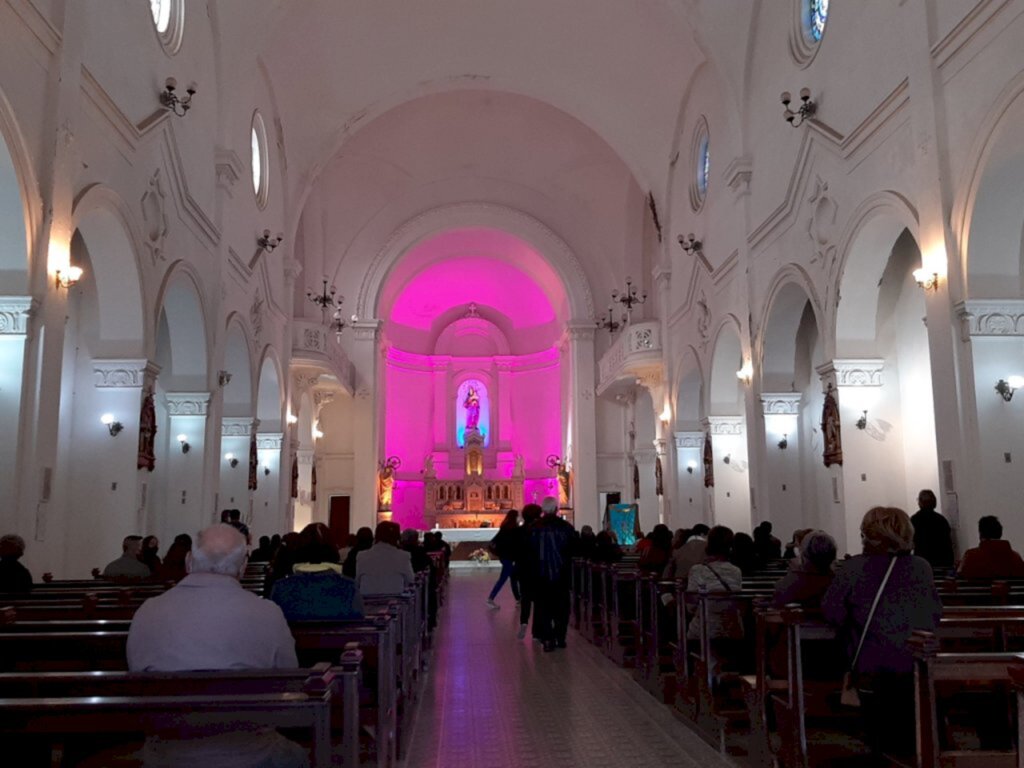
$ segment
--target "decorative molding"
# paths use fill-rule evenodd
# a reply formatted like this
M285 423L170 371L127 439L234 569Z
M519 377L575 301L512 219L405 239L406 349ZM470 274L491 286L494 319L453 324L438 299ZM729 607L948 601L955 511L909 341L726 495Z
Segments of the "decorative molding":
M313 393L313 401L318 414L321 409L335 400L336 392L331 390L317 389Z
M829 183L816 175L814 183L814 190L806 201L811 204L811 215L808 220L807 227L807 233L812 243L814 253L810 261L814 263L820 261L822 267L831 267L836 251L835 241L838 206L829 193Z
M831 361L833 370L835 374L837 387L879 387L883 385L883 377L884 359L836 359Z
M745 424L744 417L740 416L709 416L707 420L712 435L731 435L736 436L743 435L745 431Z
M680 431L674 433L675 445L676 449L687 449L702 450L705 436L703 431Z
M166 259L164 245L169 228L166 212L166 195L161 177L161 169L157 168L149 180L146 191L143 195L140 202L144 227L144 243L153 261Z
M170 111L158 106L140 122L136 123L123 112L113 97L106 90L86 66L82 64L80 83L84 104L93 108L112 130L105 135L119 139L117 145L119 150L131 163L133 154L144 137L169 121Z
M221 432L222 437L249 437L252 433L254 428L258 426L258 420L248 417L225 417L222 419Z
M221 232L189 190L187 175L176 138L173 123L169 123L163 132L165 149L170 176L171 186L176 195L178 207L185 215L181 219L197 236L215 247L220 244Z
M750 194L750 186L752 175L753 161L750 154L744 154L733 159L724 170L723 175L727 185L733 193L734 201L738 202Z
M167 392L164 397L169 416L194 416L203 417L207 416L210 397L210 392Z
M257 450L279 450L283 447L284 433L271 433L257 433Z
M762 393L761 397L763 412L764 415L798 415L802 396L800 393Z
M301 274L303 269L301 262L293 258L288 257L283 259L283 271L287 282L294 283Z
M259 288L257 287L250 309L250 325L252 329L254 338L259 341L262 335L264 325L265 305L265 301L261 297Z
M305 449L301 449L296 452L296 458L298 466L313 466L315 463L315 454L313 450Z
M958 58L960 53L968 51L974 42L983 31L988 30L994 35L1003 31L1003 27L990 24L995 16L1007 6L1011 4L1011 0L981 0L944 38L933 45L931 51L937 69L943 70L954 58Z
M33 306L33 298L25 296L0 296L0 336L27 335L28 322Z
M145 359L114 359L108 360L94 359L92 363L96 388L141 388L152 381L160 371L160 367Z
M956 308L968 336L1024 336L1024 300L1010 299L978 299L959 303Z
M218 187L226 193L230 199L233 195L233 188L244 173L245 167L236 152L230 149L219 147L215 151L215 168Z
M566 334L571 341L593 341L597 330L592 320L591 322L571 322L567 325Z
M351 327L354 329L354 336L357 341L362 341L377 342L382 324L380 320L361 320L352 323Z

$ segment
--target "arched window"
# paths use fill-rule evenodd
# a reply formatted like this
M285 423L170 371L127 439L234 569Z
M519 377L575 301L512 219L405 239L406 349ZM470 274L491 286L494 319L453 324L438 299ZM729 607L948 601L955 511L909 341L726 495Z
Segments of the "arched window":
M251 127L251 172L253 188L257 203L260 208L264 208L267 203L269 192L269 175L266 133L262 117L257 110L254 114Z
M180 46L183 27L183 16L184 8L181 0L150 0L151 12L155 29L162 45L169 54L175 54Z
M829 5L829 0L807 0L806 21L806 32L813 41L818 42L822 39L828 19Z
M693 181L690 187L690 195L692 207L696 211L702 207L707 194L710 178L709 131L706 119L701 117L696 128L692 145L692 167L694 171Z

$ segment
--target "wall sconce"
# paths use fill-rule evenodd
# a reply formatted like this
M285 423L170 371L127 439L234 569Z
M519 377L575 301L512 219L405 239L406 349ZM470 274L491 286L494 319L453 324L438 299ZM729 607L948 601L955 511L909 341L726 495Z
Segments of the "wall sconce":
M811 100L811 93L809 88L803 87L799 94L801 102L796 111L791 110L789 106L792 100L791 94L787 91L782 93L780 98L782 103L785 108L784 115L785 120L793 126L797 127L807 120L815 115L817 106L815 102Z
M286 418L288 425L295 425L298 421L298 417L291 413L288 413Z
M929 272L924 266L914 270L912 274L917 284L926 291L938 289L939 275L937 272Z
M1009 376L1006 380L1000 379L995 386L995 389L1005 402L1010 402L1015 391L1024 385L1024 377L1020 376Z
M115 419L113 415L109 413L105 413L100 418L101 423L108 428L110 436L115 437L124 429L123 424Z
M184 433L176 435L181 447L181 452L186 455L190 450L190 445L187 441L187 437Z
M334 332L336 336L336 340L340 342L340 338L343 331L348 325L344 319L342 319L342 313L340 306L333 312L332 319L328 327L330 331ZM357 317L356 315L352 315L351 319L352 323L356 321Z
M324 437L324 432L317 425L313 430L313 435L314 439L320 439Z
M671 421L672 417L671 407L667 403L659 417L661 422L666 424Z
M264 229L262 236L257 239L257 242L260 248L269 253L276 249L283 241L283 233L278 233L273 237L271 237L271 233L269 229Z
M748 385L752 382L753 371L752 364L748 359L736 373L738 379Z
M731 454L726 454L723 458L723 463L727 465L731 463Z
M784 434L783 438L778 441L777 445L780 450L786 450L788 447L788 434Z
M608 315L607 319L598 320L595 324L597 328L608 330L610 334L614 334L621 326L621 324L613 319L613 308L610 304L607 311Z
M229 452L224 454L224 459L228 462L232 469L237 467L239 460L235 457L233 453Z
M225 370L218 370L218 385L223 388L229 384L232 378L232 374Z
M855 423L856 428L860 430L865 430L867 425L867 410L863 410L862 415Z
M678 236L678 243L688 255L698 255L702 253L702 241L695 239L694 233L690 233L684 238L683 234Z
M59 269L55 270L55 282L57 289L61 288L68 289L79 281L84 271L80 266L68 266L67 271Z
M692 475L697 465L695 461L691 460L687 462L686 469L688 473Z
M183 97L179 97L176 92L177 88L177 83L176 79L172 77L168 77L165 82L165 88L159 95L159 99L162 106L172 112L177 116L182 117L187 113L191 106L191 101L197 89L195 82L190 82L186 89L187 96Z

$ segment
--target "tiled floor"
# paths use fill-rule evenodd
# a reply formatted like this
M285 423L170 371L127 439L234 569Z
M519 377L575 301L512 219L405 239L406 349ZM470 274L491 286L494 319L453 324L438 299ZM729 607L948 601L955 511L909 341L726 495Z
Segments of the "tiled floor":
M450 598L442 613L425 688L412 730L405 768L516 768L534 766L557 768L652 768L698 766L713 768L729 765L636 683L572 630L568 636L569 649L546 654L529 639L517 641L518 612L507 585L498 599L501 610L489 610L484 604L497 570L464 570L452 572Z

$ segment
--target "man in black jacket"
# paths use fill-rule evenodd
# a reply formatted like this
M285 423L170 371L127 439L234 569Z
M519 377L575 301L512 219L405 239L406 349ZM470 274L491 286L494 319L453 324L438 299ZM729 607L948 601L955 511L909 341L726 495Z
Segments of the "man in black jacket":
M937 500L933 491L925 489L919 492L918 501L919 511L912 515L911 520L914 530L914 554L927 560L932 566L933 570L953 568L954 556L950 527L948 521L936 511Z
M536 610L534 619L535 633L542 643L544 651L549 652L559 648L565 648L570 608L571 550L574 534L573 526L558 516L558 500L553 497L546 497L542 503L543 515L531 532L530 541L530 553Z

